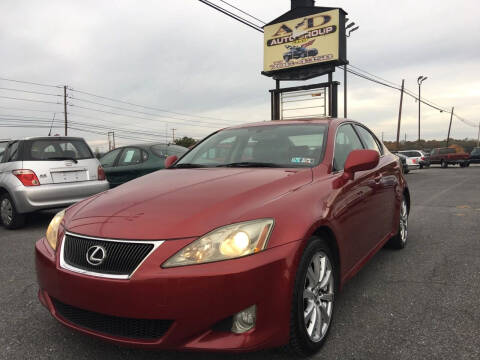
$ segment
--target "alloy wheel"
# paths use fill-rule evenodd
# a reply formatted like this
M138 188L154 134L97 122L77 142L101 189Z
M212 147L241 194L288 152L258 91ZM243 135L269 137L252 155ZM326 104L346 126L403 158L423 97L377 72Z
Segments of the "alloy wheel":
M334 299L334 276L331 263L326 253L319 251L313 257L308 267L305 279L303 296L304 310L304 323L306 332L310 340L314 342L319 342L324 338L330 325L332 315Z
M408 232L408 212L407 205L405 200L403 200L401 205L400 214L400 239L403 244L405 244L407 240Z
M9 199L5 198L1 201L0 208L0 212L2 221L5 225L9 225L11 222L13 218L13 207Z

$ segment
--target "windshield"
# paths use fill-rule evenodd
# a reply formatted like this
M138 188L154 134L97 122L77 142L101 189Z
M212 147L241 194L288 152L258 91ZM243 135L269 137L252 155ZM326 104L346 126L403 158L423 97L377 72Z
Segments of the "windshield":
M240 167L313 167L321 161L323 156L327 126L323 124L296 124L292 125L257 126L245 128L223 130L211 136L193 149L178 162L174 167L219 167L223 166Z
M85 141L78 139L59 139L51 138L53 139L32 140L26 141L25 150L25 160L76 160L92 158L94 157Z

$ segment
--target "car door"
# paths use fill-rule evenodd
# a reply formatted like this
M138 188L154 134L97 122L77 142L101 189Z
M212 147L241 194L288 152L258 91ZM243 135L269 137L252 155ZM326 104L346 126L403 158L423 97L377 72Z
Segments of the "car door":
M396 163L385 156L383 147L375 135L366 128L356 123L354 126L362 141L365 148L377 151L380 157L379 162L376 168L372 170L375 189L372 194L372 207L371 212L375 217L379 233L376 237L371 239L371 245L372 249L377 243L385 238L392 230L396 213L396 195L395 188L398 182L397 175Z
M119 148L112 150L101 157L100 162L104 170L106 177L109 182L111 187L113 187L112 185L113 181L112 177L112 173L116 164L118 160L118 158L123 149L124 148Z
M430 162L434 164L436 164L440 163L439 152L439 150L438 149L434 149L431 151L430 158Z
M125 147L122 151L118 158L115 165L108 171L109 175L109 181L112 187L120 185L136 178L143 175L142 171L142 167L143 159L142 149L135 147Z
M13 186L22 185L18 180L11 176L13 170L23 169L22 162L18 159L20 159L19 153L20 149L20 141L13 141L8 143L3 152L2 158L0 164L0 184L4 184L6 188ZM13 178L15 180L12 182Z
M336 190L333 203L332 214L335 220L335 226L339 231L345 245L345 259L344 268L347 272L366 256L371 249L372 239L379 239L378 220L374 217L378 212L374 209L375 201L374 193L377 188L374 171L361 171L354 174L354 179L344 183L341 187ZM344 165L347 158L351 151L361 149L365 149L351 123L341 124L336 133L333 160L333 170L336 176L340 179L343 174Z

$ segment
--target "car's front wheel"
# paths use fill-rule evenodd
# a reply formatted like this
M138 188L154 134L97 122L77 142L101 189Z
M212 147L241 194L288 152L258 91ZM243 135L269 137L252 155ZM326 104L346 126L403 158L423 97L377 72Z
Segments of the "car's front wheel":
M399 228L398 232L395 236L390 239L388 245L393 248L398 249L402 249L406 246L407 242L408 234L408 206L405 197L403 197L401 204L399 218Z
M331 325L337 284L336 280L337 270L331 251L324 239L317 237L312 237L303 254L297 272L293 296L290 326L290 340L288 346L289 350L299 356L308 356L319 350L325 341Z
M444 160L441 160L441 167L443 168L447 168L448 167L448 163Z
M8 193L5 193L0 196L0 218L3 225L8 229L15 229L21 227L25 224L25 215L17 212L15 205Z

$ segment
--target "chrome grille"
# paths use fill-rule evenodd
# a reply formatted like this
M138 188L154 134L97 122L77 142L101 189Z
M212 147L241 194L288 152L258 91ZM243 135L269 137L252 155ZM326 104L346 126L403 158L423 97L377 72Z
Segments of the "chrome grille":
M67 233L62 244L61 266L70 270L95 275L104 275L104 277L123 278L128 278L151 252L154 248L162 243L161 241L157 242L151 242L131 241L100 239ZM100 246L105 249L106 255L104 261L96 266L87 261L87 253L93 246Z

